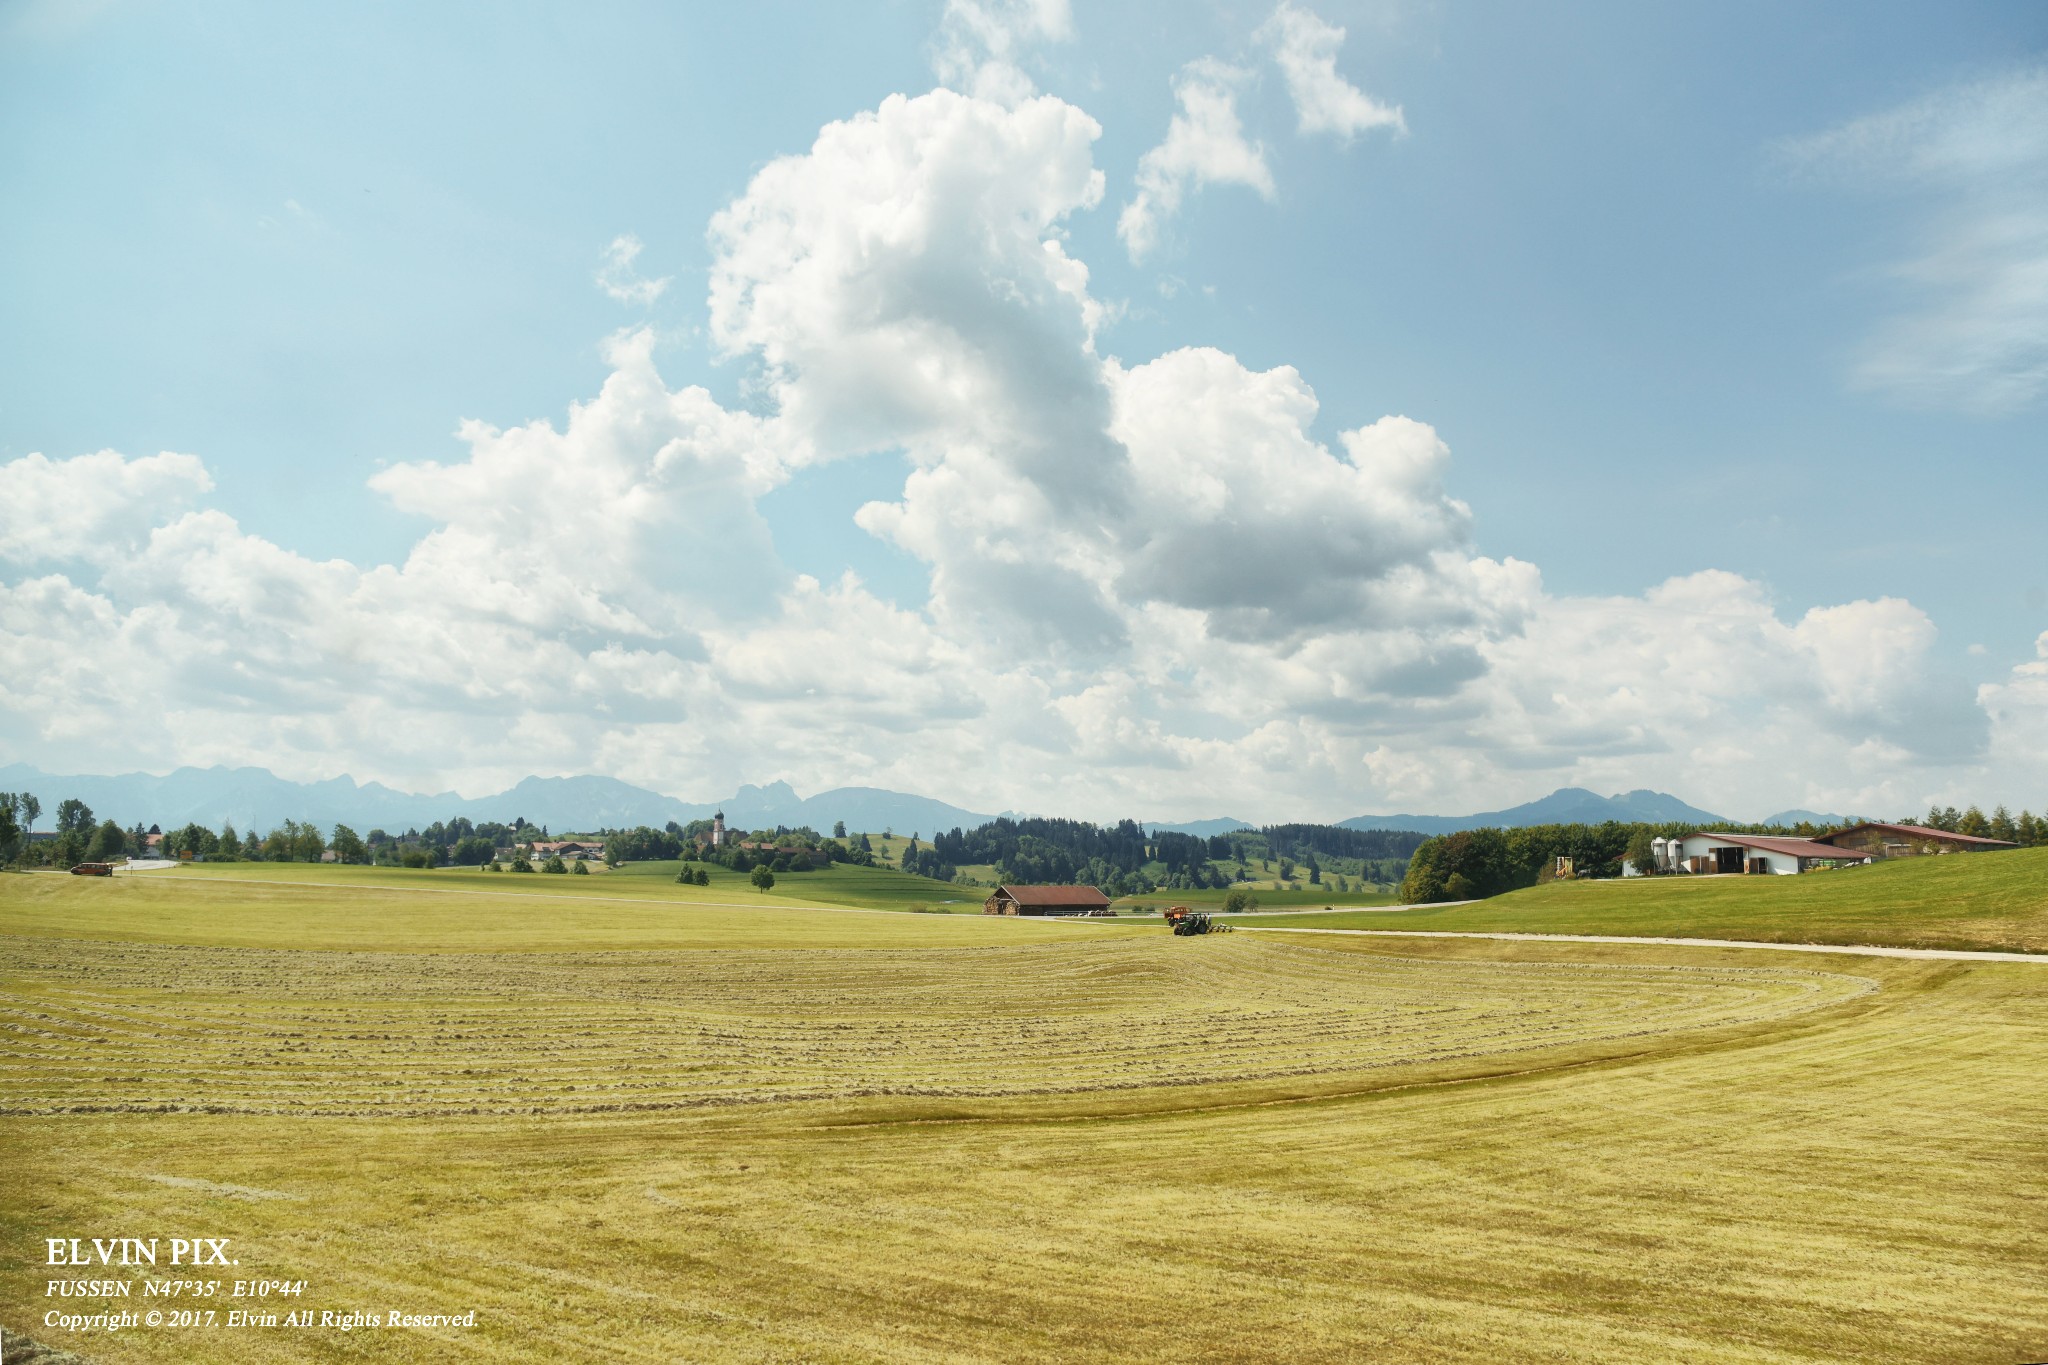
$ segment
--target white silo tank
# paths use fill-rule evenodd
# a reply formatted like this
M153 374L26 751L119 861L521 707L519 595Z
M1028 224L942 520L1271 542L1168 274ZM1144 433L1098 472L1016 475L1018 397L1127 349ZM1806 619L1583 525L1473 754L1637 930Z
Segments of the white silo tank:
M1660 836L1653 839L1652 843L1653 861L1658 871L1670 871L1672 866L1671 858L1675 856L1674 843Z

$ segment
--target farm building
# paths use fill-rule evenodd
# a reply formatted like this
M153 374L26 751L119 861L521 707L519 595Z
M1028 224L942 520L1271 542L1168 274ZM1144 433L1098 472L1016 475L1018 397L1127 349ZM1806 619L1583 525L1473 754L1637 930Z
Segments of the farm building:
M1802 838L1738 834L1694 833L1668 841L1656 840L1661 863L1665 870L1696 874L1791 874L1868 862L1870 854Z
M1106 909L1110 902L1105 894L1094 886L999 886L985 902L984 915L1066 915Z
M559 841L537 841L531 846L536 857L558 856L565 859L576 858L590 859L603 857L604 845L601 840L563 840Z
M1872 859L1879 859L1963 852L1978 852L2019 847L2014 843L1914 825L1876 823L1872 822L1817 836L1817 842L1861 853Z

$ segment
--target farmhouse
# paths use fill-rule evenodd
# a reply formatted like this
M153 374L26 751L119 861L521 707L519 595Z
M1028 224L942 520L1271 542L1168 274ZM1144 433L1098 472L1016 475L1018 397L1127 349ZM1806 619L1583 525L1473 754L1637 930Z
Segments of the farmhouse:
M583 840L564 840L560 841L536 841L532 846L535 856L544 858L551 855L566 858L602 858L604 850L603 841Z
M2014 843L1919 826L1869 822L1815 837L1817 842L1859 852L1873 859L1881 859L1962 852L1978 852L2019 847Z
M1094 886L1020 886L1002 885L985 901L984 915L1046 915L1077 914L1085 911L1106 909L1110 902L1105 894Z
M1860 851L1796 837L1759 836L1742 834L1692 833L1669 841L1653 840L1661 865L1669 871L1697 874L1791 874L1868 862L1871 855Z

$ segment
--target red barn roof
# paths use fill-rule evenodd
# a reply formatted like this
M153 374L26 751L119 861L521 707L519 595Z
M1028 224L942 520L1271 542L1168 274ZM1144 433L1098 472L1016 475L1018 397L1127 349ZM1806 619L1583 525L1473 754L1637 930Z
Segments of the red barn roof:
M1815 837L1820 841L1825 842L1851 834L1869 830L1899 834L1910 838L1927 839L1991 848L2010 848L2019 847L2016 843L1914 825L1866 822Z

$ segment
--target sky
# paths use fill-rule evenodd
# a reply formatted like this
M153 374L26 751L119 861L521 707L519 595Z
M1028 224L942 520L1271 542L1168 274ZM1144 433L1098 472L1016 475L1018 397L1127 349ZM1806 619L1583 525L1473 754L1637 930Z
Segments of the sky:
M1660 789L1737 818L1793 807L1895 816L1936 803L2048 807L2048 462L2048 9L2029 4L1677 5L893 0L869 6L14 4L0 16L0 758L76 773L226 764L480 796L531 774L603 773L696 801L749 782L894 787L965 805L1096 818L1306 820L1502 808L1563 786Z

